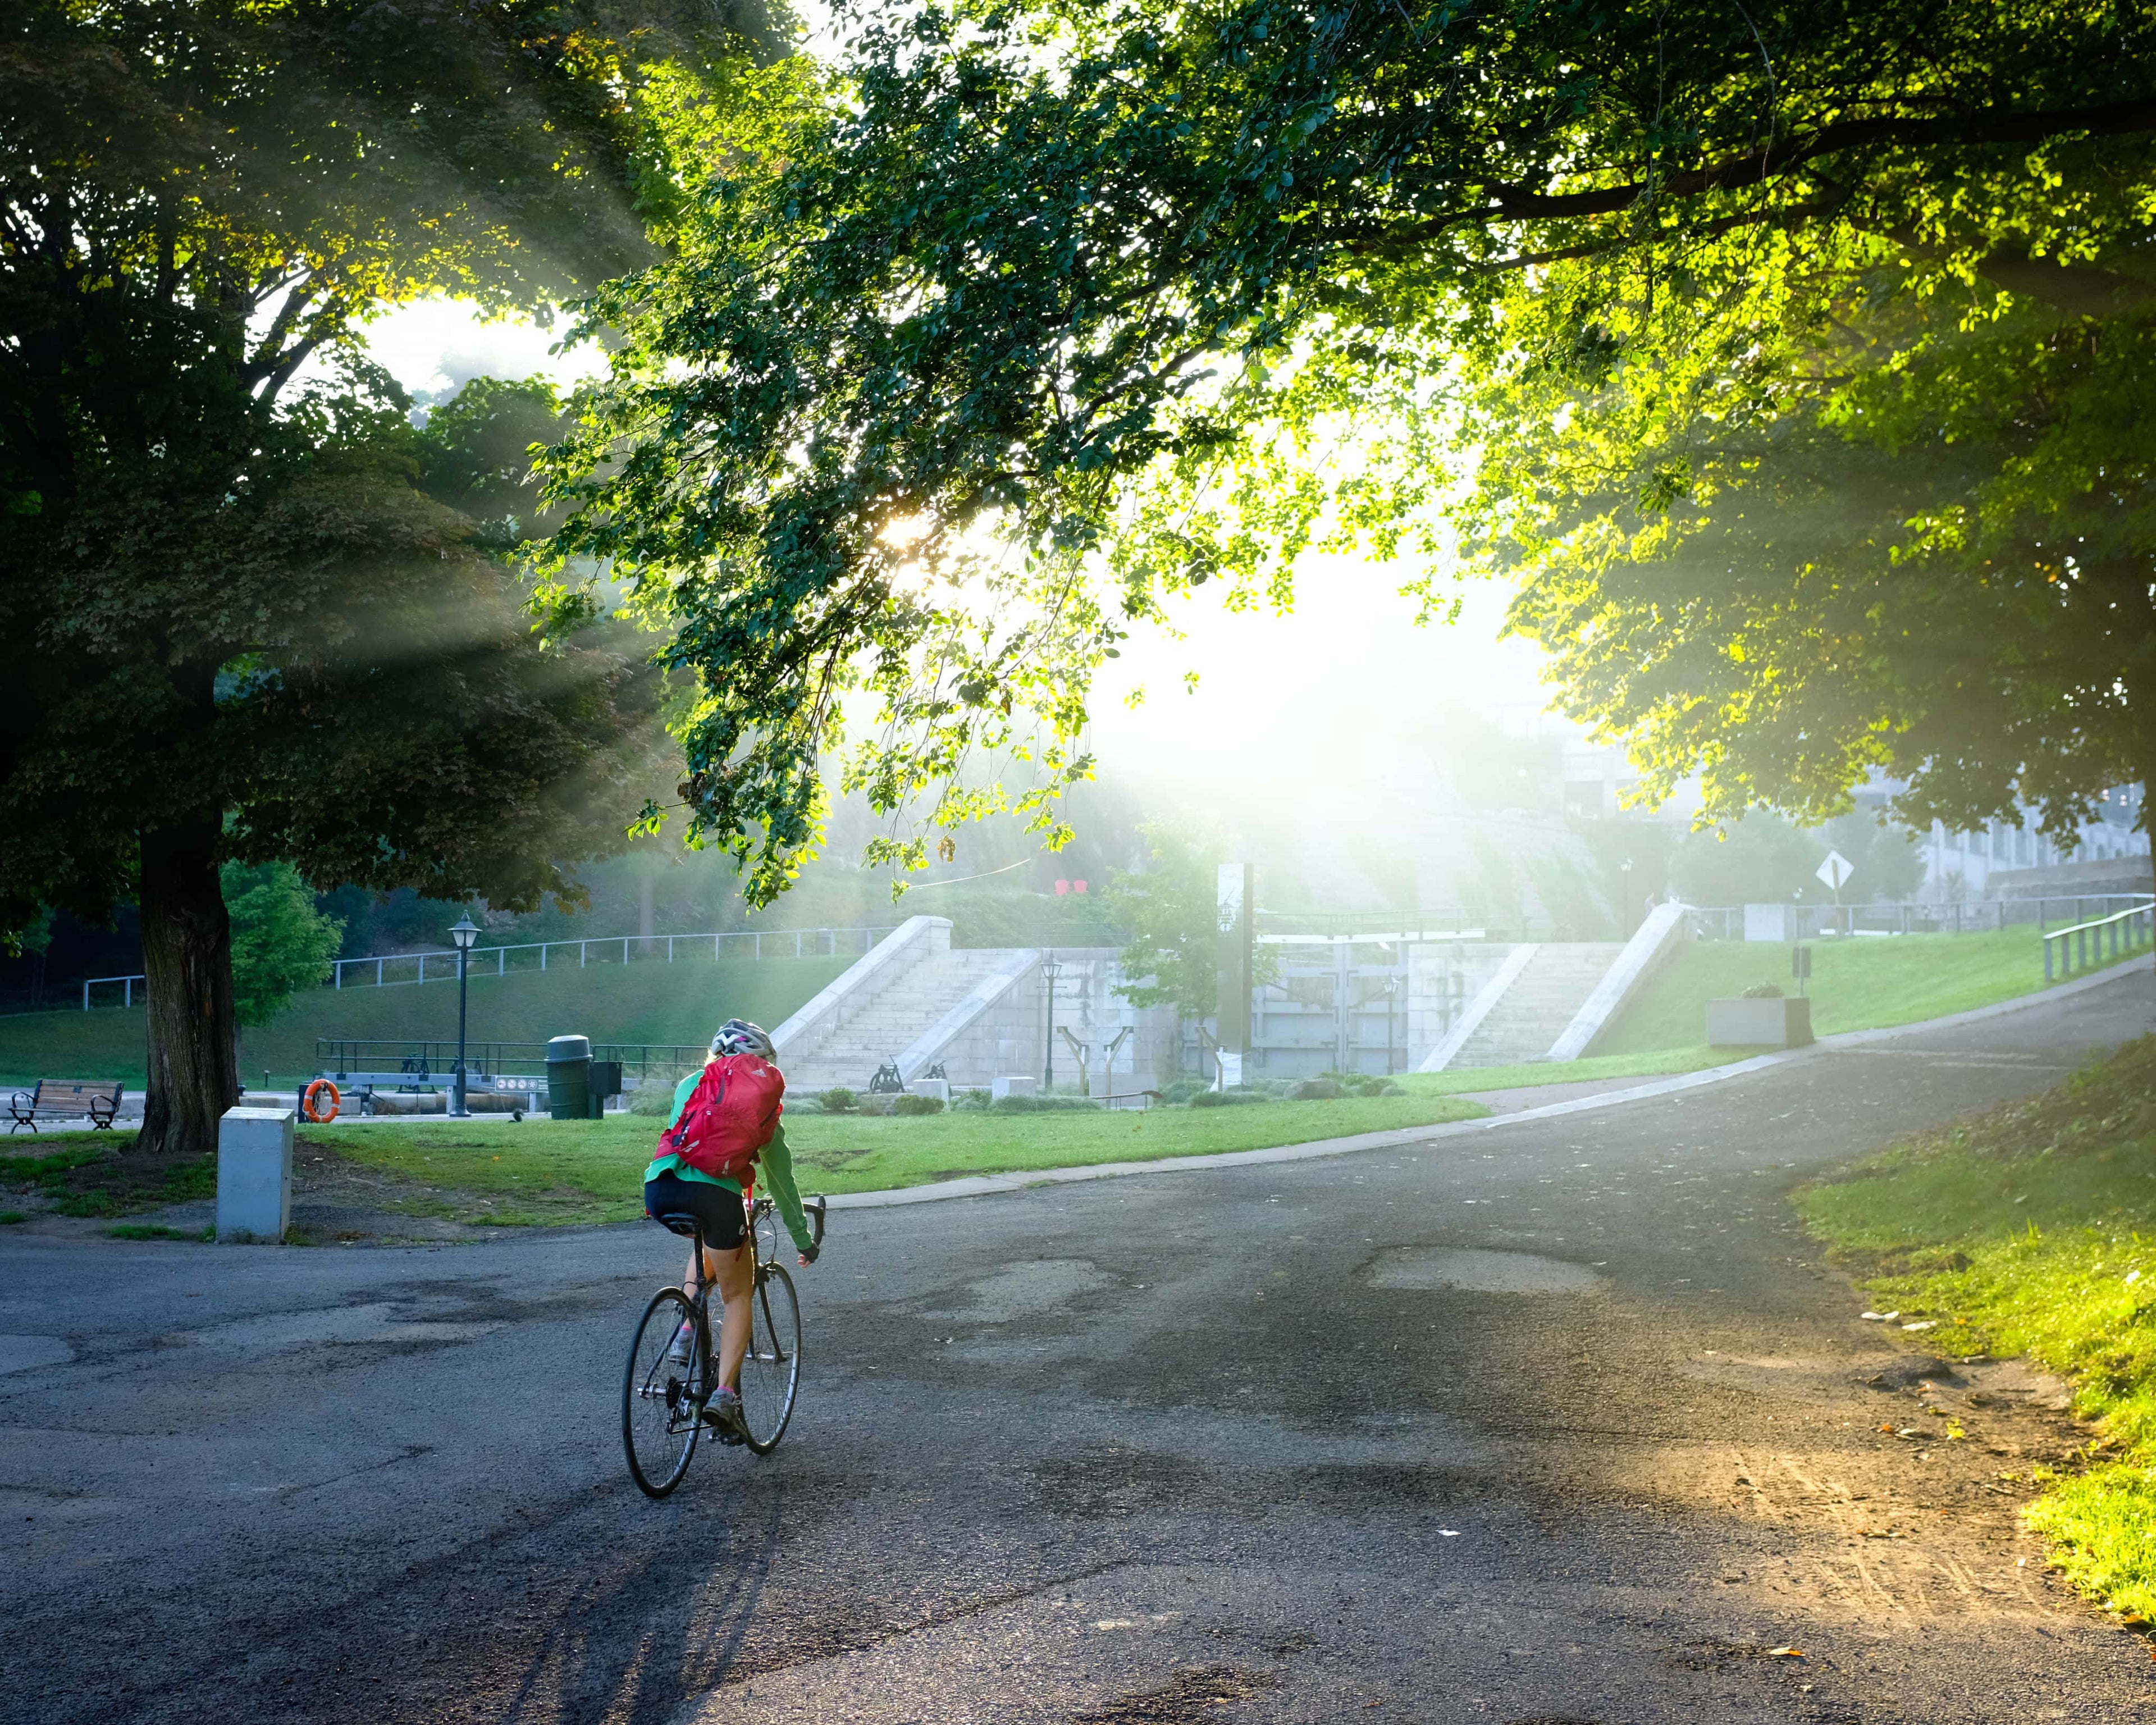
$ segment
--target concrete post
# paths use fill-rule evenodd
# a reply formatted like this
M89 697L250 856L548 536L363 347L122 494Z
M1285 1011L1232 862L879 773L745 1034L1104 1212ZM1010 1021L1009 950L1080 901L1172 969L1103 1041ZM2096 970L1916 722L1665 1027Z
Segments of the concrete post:
M282 1242L290 1224L295 1117L291 1110L242 1107L229 1109L221 1117L218 1150L216 1234L218 1242Z
M1216 901L1219 991L1216 1012L1219 1050L1239 1059L1250 1050L1252 1021L1252 985L1255 906L1253 870L1250 864L1223 863L1216 869Z

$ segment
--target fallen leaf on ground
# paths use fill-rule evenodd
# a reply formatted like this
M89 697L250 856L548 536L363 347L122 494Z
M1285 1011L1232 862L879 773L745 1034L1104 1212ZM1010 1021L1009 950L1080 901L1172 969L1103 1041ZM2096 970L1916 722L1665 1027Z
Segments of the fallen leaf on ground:
M1767 1657L1778 1657L1800 1658L1804 1656L1800 1650L1787 1645L1768 1650Z

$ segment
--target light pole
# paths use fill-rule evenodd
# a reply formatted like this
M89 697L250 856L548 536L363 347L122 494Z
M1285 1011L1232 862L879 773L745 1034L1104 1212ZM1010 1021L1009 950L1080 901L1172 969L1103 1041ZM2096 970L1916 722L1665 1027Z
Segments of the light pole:
M1386 976L1381 986L1381 991L1385 999L1387 1016L1387 1055L1386 1073L1388 1077L1393 1076L1395 1061L1395 1047L1394 1013L1394 1003L1400 988L1401 978L1396 974Z
M459 1007L458 1052L448 1113L454 1117L466 1117L466 1041L468 957L480 932L465 914L449 932L458 952Z
M1052 1092L1053 1086L1053 1053L1055 1029L1054 1019L1056 983L1065 968L1055 958L1052 950L1042 965L1042 973L1047 986L1047 1029L1043 1086L1044 1093Z

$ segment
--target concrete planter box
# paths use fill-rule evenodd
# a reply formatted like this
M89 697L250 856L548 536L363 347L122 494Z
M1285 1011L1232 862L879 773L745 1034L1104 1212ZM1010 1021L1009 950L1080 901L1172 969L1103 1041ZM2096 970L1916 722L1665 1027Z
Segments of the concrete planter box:
M1809 999L1787 997L1759 999L1742 998L1711 999L1706 1007L1707 1042L1714 1046L1762 1046L1790 1048L1807 1046L1813 1043Z

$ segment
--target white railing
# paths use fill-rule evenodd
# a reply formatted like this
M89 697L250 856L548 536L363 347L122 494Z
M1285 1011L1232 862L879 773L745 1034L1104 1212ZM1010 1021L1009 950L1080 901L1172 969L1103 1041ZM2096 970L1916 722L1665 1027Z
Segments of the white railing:
M139 973L131 976L119 976L87 979L83 983L83 1005L85 1011L90 1010L90 991L93 986L110 982L121 982L124 986L123 1006L131 1007L132 986L135 982L146 980L143 975Z
M2152 894L2059 894L2020 898L1934 902L1888 902L1841 905L1787 903L1779 906L1785 918L1784 939L1801 940L1838 935L2003 932L2010 927L2033 924L2042 932L2061 916L2077 925L2093 912L2099 917L2114 911L2148 906ZM1746 906L1696 907L1693 913L1704 938L1736 940L1745 935Z
M508 954L537 952L536 964L519 968L547 971L549 954L576 950L579 968L590 964L593 949L598 949L601 962L629 963L636 956L655 961L663 945L665 962L675 962L678 951L701 958L703 943L709 942L713 961L743 949L752 958L837 956L843 952L868 952L891 928L864 927L596 937L515 944L475 949L470 956L475 972L486 956L496 957L496 975L506 975ZM456 975L454 949L349 957L333 961L333 988L346 988L346 969L373 967L372 981L362 986L394 986L452 980ZM86 979L82 985L83 1010L90 1010L93 986L118 982L123 985L123 1006L131 1006L133 984L146 978L140 973ZM389 975L390 967L412 967L411 975ZM615 947L621 948L619 962L611 957ZM449 961L436 964L430 976L429 961Z
M2156 937L2156 909L2144 904L2089 922L2046 932L2043 936L2045 981L2048 985L2059 978L2102 966L2132 953Z

